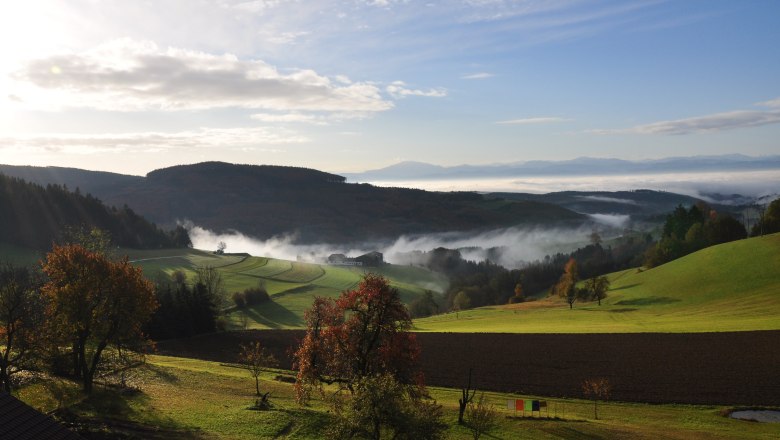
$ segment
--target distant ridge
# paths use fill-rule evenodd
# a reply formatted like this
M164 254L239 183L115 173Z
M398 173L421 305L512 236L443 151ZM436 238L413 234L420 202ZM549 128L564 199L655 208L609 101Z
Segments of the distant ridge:
M636 173L651 174L655 173L733 171L767 170L780 169L780 155L754 157L738 154L723 155L679 157L633 161L610 158L602 158L582 157L570 160L556 161L534 161L480 165L463 165L447 167L418 162L403 162L384 168L357 173L342 173L350 182L362 182L380 180L436 179L449 178L476 178L571 175L607 175Z
M306 168L263 165L245 165L220 162L205 162L196 164L175 166L152 171L144 177L56 168L0 166L0 172L13 176L24 175L41 185L58 184L95 196L110 206L127 206L157 224L170 229L187 219L197 225L217 232L236 231L261 239L291 234L298 243L347 243L391 239L407 234L483 230L522 225L580 226L591 221L587 216L553 204L532 200L511 200L491 198L472 192L437 192L346 183L343 176Z

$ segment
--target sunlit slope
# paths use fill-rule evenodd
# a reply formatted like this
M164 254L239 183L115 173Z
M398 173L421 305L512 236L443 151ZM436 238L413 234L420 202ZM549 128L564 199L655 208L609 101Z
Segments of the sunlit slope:
M573 311L560 299L548 298L517 305L489 307L417 320L415 323L419 331L563 333L622 332L706 332L780 329L780 233L768 236L748 239L712 247L650 270L640 272L636 269L610 274L612 286L605 301L599 306L594 302L576 302Z
M146 276L151 278L168 277L176 270L184 271L189 281L196 279L196 267L209 266L216 268L222 276L226 294L225 306L233 305L229 299L231 294L262 284L271 296L273 301L255 306L245 311L230 310L229 318L232 326L242 328L247 324L247 328L299 328L304 326L303 313L310 308L315 296L336 297L343 291L355 287L367 270L385 275L399 292L404 303L411 302L426 290L443 291L447 284L445 277L420 268L388 265L377 268L340 267L282 260L262 257L251 257L231 255L216 255L207 251L189 250L128 251L132 260L143 269Z

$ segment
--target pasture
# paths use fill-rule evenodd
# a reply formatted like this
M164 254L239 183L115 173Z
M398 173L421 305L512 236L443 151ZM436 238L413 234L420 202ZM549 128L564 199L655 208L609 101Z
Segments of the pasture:
M711 247L649 270L632 269L610 274L611 288L601 306L594 302L576 302L572 311L561 298L542 298L519 304L486 307L415 320L416 331L429 332L581 333L714 332L780 329L780 233L767 236L747 239Z
M144 251L126 250L130 259L144 270L144 274L151 279L168 278L177 270L184 272L190 281L196 278L196 267L209 266L216 268L222 276L226 296L227 318L232 329L294 329L304 327L303 314L311 305L315 296L336 298L342 291L355 287L364 273L370 271L384 275L389 279L392 286L398 289L402 301L409 303L429 289L438 292L445 290L447 283L446 278L423 268L388 265L374 268L366 267L341 267L242 255L219 255L199 250L186 249L182 250ZM263 285L271 296L272 301L241 310L232 309L229 300L231 293Z
M119 392L109 388L98 387L93 397L85 398L77 391L78 385L65 380L32 383L20 389L17 395L29 404L44 411L54 410L62 402L86 424L150 439L320 439L331 418L325 405L317 396L307 408L295 405L292 385L274 380L274 376L285 373L271 369L261 376L261 390L271 391L271 400L275 407L272 411L251 411L247 409L254 401L254 382L246 371L227 364L166 356L150 356L147 364L131 379L139 392ZM511 439L609 438L614 439L773 439L780 435L780 425L735 420L723 416L729 406L655 405L614 402L599 403L599 420L593 419L593 403L584 400L489 392L485 398L498 409L498 427L486 438ZM459 389L430 387L431 397L444 407L445 420L449 425L449 439L471 439L470 430L456 424ZM551 418L517 414L506 409L506 399L537 398L549 401Z

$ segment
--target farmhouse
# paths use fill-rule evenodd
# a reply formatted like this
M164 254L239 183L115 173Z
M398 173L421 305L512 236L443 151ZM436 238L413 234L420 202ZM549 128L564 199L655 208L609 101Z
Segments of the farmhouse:
M342 266L362 266L362 262L358 261L354 258L350 258L343 254L331 254L327 260L329 265Z
M354 258L348 257L343 254L331 254L327 260L328 264L339 266L363 266L374 267L381 266L384 262L382 253L375 251L373 251Z
M376 267L380 266L384 264L383 255L382 253L375 251L370 252L355 258L355 260L361 262L363 266Z

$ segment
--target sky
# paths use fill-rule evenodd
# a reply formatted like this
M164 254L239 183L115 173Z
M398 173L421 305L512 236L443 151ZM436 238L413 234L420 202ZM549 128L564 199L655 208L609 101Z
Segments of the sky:
M141 175L165 166L214 160L238 163L303 166L333 172L358 172L412 160L447 166L598 157L634 159L739 153L754 156L780 154L780 30L779 1L655 0L642 1L476 0L424 1L400 0L4 0L0 10L0 163L64 166Z

